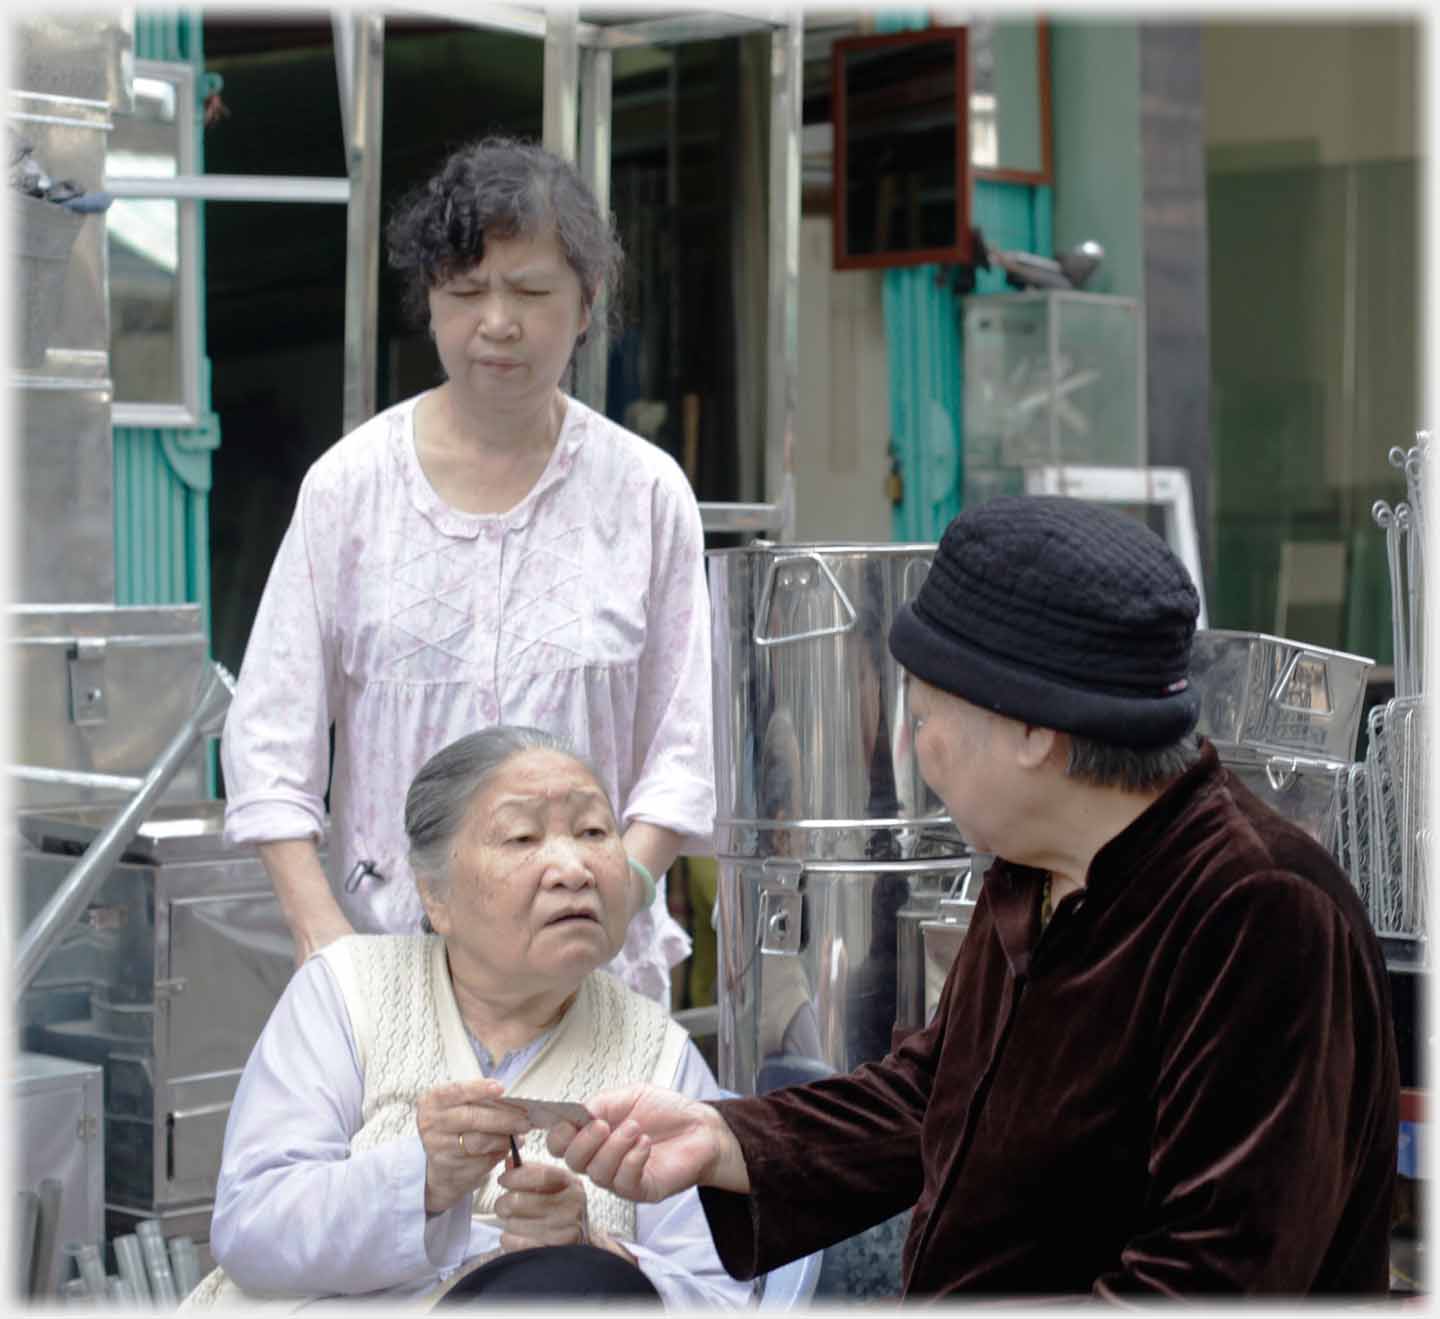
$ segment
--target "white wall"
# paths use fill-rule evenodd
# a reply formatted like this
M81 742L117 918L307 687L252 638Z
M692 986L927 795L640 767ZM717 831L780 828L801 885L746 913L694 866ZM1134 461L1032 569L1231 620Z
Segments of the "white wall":
M891 540L891 509L884 485L889 471L888 440L890 432L888 373L882 299L882 274L877 271L834 272L831 268L831 226L828 218L804 217L800 229L798 326L799 334L798 413L795 458L797 539L807 541L854 541L880 544Z
M1320 164L1399 159L1421 155L1419 52L1424 46L1424 27L1413 19L1358 23L1359 13L1349 22L1244 23L1216 19L1205 24L1206 136L1209 146L1316 142Z

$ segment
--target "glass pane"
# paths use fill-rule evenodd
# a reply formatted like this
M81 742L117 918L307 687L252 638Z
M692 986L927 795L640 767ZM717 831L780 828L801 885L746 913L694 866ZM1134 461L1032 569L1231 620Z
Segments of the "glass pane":
M849 255L952 247L957 242L956 113L957 78L955 42L948 40L863 49L846 54L845 87L846 248Z
M1371 516L1374 502L1406 499L1405 479L1387 461L1390 446L1410 447L1423 407L1419 270L1424 262L1421 167L1415 159L1353 163L1293 163L1210 170L1207 179L1216 545L1215 627L1263 631L1392 663L1391 594L1386 538Z
M106 213L111 323L111 369L117 403L183 404L180 330L180 203L167 199L115 199ZM136 77L133 114L116 116L107 157L106 173L117 178L169 178L180 173L176 86L163 80Z

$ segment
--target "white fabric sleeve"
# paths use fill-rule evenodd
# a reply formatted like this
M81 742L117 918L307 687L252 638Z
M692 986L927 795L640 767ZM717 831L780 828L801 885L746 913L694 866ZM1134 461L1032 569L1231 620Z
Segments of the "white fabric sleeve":
M697 1190L693 1189L658 1203L637 1205L637 1242L627 1244L669 1310L681 1312L749 1308L753 1292L752 1283L735 1280L724 1269L717 1255ZM682 1051L672 1088L694 1099L707 1100L726 1097L693 1042Z
M322 566L335 550L319 542L322 535L339 535L344 522L332 520L334 499L322 493L313 467L302 484L295 512L275 558L256 615L222 737L221 755L227 792L225 838L230 845L320 836L325 826L324 798L329 778L329 731L339 689L337 659L331 631L333 583Z
M343 998L323 958L312 957L293 975L248 1060L237 1089L227 1128L211 1232L211 1253L233 1281L247 1291L315 1294L361 1294L433 1278L463 1262L469 1249L470 1197L443 1214L427 1217L424 1207L426 1157L417 1131L368 1151L352 1152L349 1139L361 1126L363 1080Z
M678 466L668 480L656 481L651 512L653 553L645 642L639 665L634 741L637 769L634 784L621 810L624 825L639 819L674 831L708 849L713 831L715 810L710 611L704 563L703 530L697 503Z

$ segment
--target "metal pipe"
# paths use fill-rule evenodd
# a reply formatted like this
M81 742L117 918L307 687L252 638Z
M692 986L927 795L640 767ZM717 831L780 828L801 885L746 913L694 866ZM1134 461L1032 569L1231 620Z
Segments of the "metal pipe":
M613 58L609 50L582 48L579 52L580 82L579 168L595 196L602 216L610 218L610 192ZM599 413L605 413L608 358L608 308L611 297L619 299L620 289L601 289L591 312L589 326L576 354L575 396Z
M347 214L342 432L348 433L376 412L377 317L379 286L380 194L384 19L376 13L357 16L351 133L348 162L350 193Z
M6 769L11 775L24 781L51 784L130 792L138 791L145 780L136 777L115 775L77 770L66 770L40 766L11 764Z
M773 32L771 40L771 81L768 304L768 370L765 439L764 493L779 503L783 520L781 540L793 538L793 497L786 478L792 473L798 393L798 257L800 190L800 151L803 56L803 13L792 9L785 26Z
M571 163L576 161L578 66L578 16L574 7L567 5L554 5L546 7L543 74L543 146Z
M1397 532L1393 508L1383 500L1376 500L1372 506L1372 519L1385 533L1391 598L1392 644L1392 660L1396 696L1408 694L1405 670L1406 653L1405 648L1402 585L1398 554Z
M234 681L222 665L213 662L194 710L151 767L136 795L124 806L108 827L91 843L68 876L28 927L18 946L16 994L23 993L64 933L70 929L141 827L152 808L199 738L217 731L234 693Z
M353 103L353 90L356 40L355 35L356 17L347 12L337 10L332 12L332 28L342 126L342 145L348 157L352 139L351 115Z
M698 41L711 40L770 30L783 26L790 20L782 14L754 15L707 10L622 24L597 23L589 40L613 49L640 46L660 47Z
M783 532L787 525L784 501L775 504L761 503L728 503L700 502L699 507L702 519L702 525L705 530L732 532L773 531Z
M155 198L184 200L301 203L346 203L351 195L351 182L344 178L229 175L184 175L162 178L121 178L106 176L103 185L105 191L117 198Z

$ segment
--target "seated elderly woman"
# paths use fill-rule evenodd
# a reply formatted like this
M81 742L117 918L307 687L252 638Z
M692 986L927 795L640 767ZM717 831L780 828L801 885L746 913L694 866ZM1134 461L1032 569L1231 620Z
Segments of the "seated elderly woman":
M680 1308L741 1308L751 1293L720 1266L694 1189L656 1205L637 1205L600 1189L550 1155L528 1112L504 1098L578 1102L600 1089L647 1078L700 1100L722 1095L694 1044L660 1007L600 969L623 943L633 885L612 807L592 770L548 733L503 725L472 734L444 748L423 766L406 796L405 824L429 930L413 935L350 935L321 949L296 972L246 1063L227 1128L210 1241L219 1267L188 1297L187 1306L263 1301L293 1309L329 1297L451 1304L471 1295L633 1295Z

